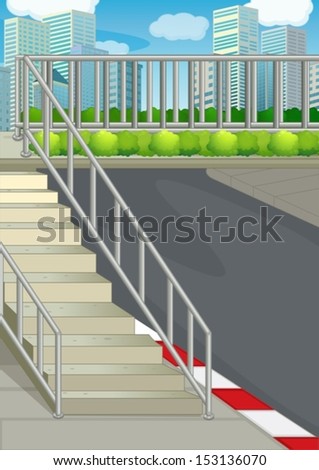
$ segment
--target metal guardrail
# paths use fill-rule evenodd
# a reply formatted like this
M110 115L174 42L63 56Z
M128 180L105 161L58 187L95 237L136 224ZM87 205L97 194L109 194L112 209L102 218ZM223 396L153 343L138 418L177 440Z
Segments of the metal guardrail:
M48 397L54 410L54 418L63 418L62 407L62 358L62 335L59 329L33 289L4 245L0 241L0 324L5 330L10 339L28 365L36 375ZM23 344L24 303L23 300L25 290L37 308L37 360L35 364L26 351ZM4 293L5 289L4 260L6 261L16 277L16 284L17 288L16 299L16 304L17 308L16 315L16 335L9 326L4 317L5 301ZM43 374L44 356L44 319L55 336L55 391L53 392L44 378Z
M77 214L82 225L96 242L105 257L110 263L138 305L153 328L158 334L170 353L193 388L205 405L205 419L213 419L211 400L212 379L211 375L212 365L212 333L189 298L155 247L150 241L127 204L108 176L104 171L88 146L83 139L78 128L80 122L73 123L73 116L69 117L62 107L48 84L53 83L48 77L52 72L52 62L44 60L43 75L37 70L34 61L43 60L39 57L33 58L26 56L17 62L23 65L23 86L18 95L22 92L23 112L23 147L22 156L29 156L29 142L33 145L53 177ZM146 303L145 296L145 262L146 248L166 276L167 286L166 298L167 302L167 327L165 333L153 315ZM96 211L97 189L97 176L99 176L105 186L114 198L115 216L115 235L117 235L113 254L97 232L97 215ZM53 105L58 110L66 126L68 134L68 184L65 183L50 160L50 131L52 127L52 111ZM134 228L138 237L138 266L139 284L137 290L126 274L121 263L121 253L120 222L118 218L121 213L126 215ZM73 137L77 140L90 161L90 186L89 191L90 211L88 215L78 202L74 194ZM33 75L32 80L36 79L43 90L43 148L34 137L34 129L30 129L29 114L29 85L30 73ZM187 311L187 345L188 361L186 365L174 347L174 292L183 302ZM194 374L194 321L198 324L205 336L205 359L206 375L205 392L196 380ZM70 101L73 101L73 88L70 94ZM18 64L17 76L20 76L20 68Z
M68 63L68 85L69 117L75 124L77 129L109 129L115 131L126 129L146 129L152 132L161 129L181 130L185 129L200 130L204 129L213 130L226 129L236 131L243 129L265 129L272 131L287 129L291 130L312 128L319 129L319 123L311 123L309 114L310 68L311 64L319 61L319 56L279 56L271 55L221 56L212 54L195 56L169 55L148 56L138 55L122 56L99 55L79 56L29 56L29 60L38 67L49 88L53 89L53 70L60 62ZM291 62L300 64L298 71L301 81L300 97L303 120L299 123L284 122L283 116L284 80L285 66ZM272 70L273 122L259 122L258 117L258 78L261 73L257 65L271 63ZM94 94L94 123L81 122L83 82L82 77L83 66L86 62L92 64L92 81L89 85ZM240 93L244 95L245 122L232 122L232 72L231 68L234 63L243 64L238 73L238 80L243 80ZM120 122L111 122L110 115L111 75L111 66L116 63L120 65L116 81L120 88L119 93ZM21 85L20 81L23 65L23 57L18 55L16 62L16 138L21 137L22 122L21 117ZM212 81L217 115L216 122L208 122L205 115L208 80ZM139 100L138 91L142 87L145 91L145 104L146 122L139 121ZM179 122L179 110L182 94L188 108L188 122ZM160 115L159 122L154 122L152 113L155 99L158 104ZM68 125L64 121L59 123L51 122L51 129L67 129ZM30 129L43 129L43 122L27 124ZM211 79L207 78L207 68L211 63L213 71ZM172 119L167 118L167 110L172 109ZM126 109L130 109L131 115L128 123ZM128 82L133 96L128 97ZM142 64L143 74L138 74ZM27 75L23 85L26 90ZM30 98L24 93L25 102ZM104 111L102 120L100 110ZM198 94L195 100L195 88ZM130 63L130 73L127 72Z

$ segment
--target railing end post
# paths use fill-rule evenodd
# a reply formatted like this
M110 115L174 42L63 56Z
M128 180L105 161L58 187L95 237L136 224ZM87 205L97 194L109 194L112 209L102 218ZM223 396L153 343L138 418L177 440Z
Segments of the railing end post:
M21 157L26 158L27 158L31 157L32 153L30 151L24 152L26 151L21 151L21 154L20 152Z
M204 420L213 420L215 417L213 413L205 413L203 416Z
M63 419L64 415L61 411L58 415L55 411L53 414L53 417L56 419Z

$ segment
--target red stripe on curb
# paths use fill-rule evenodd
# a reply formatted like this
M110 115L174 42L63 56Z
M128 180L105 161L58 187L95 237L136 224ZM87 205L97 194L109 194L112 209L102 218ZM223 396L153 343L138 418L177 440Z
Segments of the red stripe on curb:
M163 342L161 341L157 341L157 342L161 347L162 345L164 359L166 360L175 366L179 366L178 365L175 360L167 349ZM174 344L174 347L176 351L180 356L185 364L187 364L187 352L178 346ZM203 367L205 364L198 359L194 357L193 365L199 367L197 366Z
M213 389L212 391L217 397L221 399L233 408L237 410L272 410L272 408L254 396L242 389Z
M276 440L285 446L290 450L319 450L319 437L299 437L301 438L295 437L277 437Z

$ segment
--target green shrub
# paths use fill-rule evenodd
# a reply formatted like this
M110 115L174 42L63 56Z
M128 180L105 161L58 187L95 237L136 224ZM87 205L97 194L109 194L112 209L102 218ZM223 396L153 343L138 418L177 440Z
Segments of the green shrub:
M199 155L204 156L209 156L212 154L211 153L207 148L207 144L208 146L209 142L211 134L209 131L205 130L206 131L200 131L197 133L199 140L200 148Z
M191 156L199 153L201 147L200 144L199 138L196 133L189 131L185 131L180 133L179 132L180 146L180 155Z
M271 137L270 133L266 131L259 131L255 133L257 140L257 141L259 148L257 155L263 156L266 157L273 156L274 154L269 148Z
M275 155L280 156L294 156L298 155L298 136L292 133L285 130L282 130L272 135L270 141L269 148Z
M137 131L136 134L138 141L139 150L138 155L146 157L150 157L154 156L154 152L150 149L150 145L152 140L152 135L147 131Z
M157 133L153 134L150 146L150 148L156 155L161 156L172 156L179 155L180 145L179 140L179 136L167 130L164 130Z
M238 142L237 135L224 130L211 134L208 146L207 147L210 151L212 156L234 156L238 154Z
M118 155L118 136L108 131L103 130L93 134L92 134L89 145L94 155L99 156L113 156Z
M238 145L238 155L248 156L253 155L257 153L259 149L259 147L256 135L253 133L248 131L245 131L237 133Z
M52 156L56 156L60 155L60 140L59 135L54 133L50 132L50 150L49 155ZM34 137L40 146L43 148L44 144L44 135L43 131L41 131L34 134ZM38 153L33 145L31 143L30 148L30 150L36 153Z
M316 134L309 131L305 131L298 133L298 139L299 155L309 156L312 155L317 154L319 149L319 142L318 137Z
M64 132L59 133L60 141L60 155L67 155L68 141L68 134L65 130ZM79 143L76 138L73 138L73 151L74 155L85 155L84 151ZM83 139L85 143L89 145L92 133L88 131L83 130L85 131L80 131L80 134Z
M117 134L118 138L118 154L120 155L129 156L135 154L137 154L139 150L138 139L135 133L130 132L126 130L122 131Z

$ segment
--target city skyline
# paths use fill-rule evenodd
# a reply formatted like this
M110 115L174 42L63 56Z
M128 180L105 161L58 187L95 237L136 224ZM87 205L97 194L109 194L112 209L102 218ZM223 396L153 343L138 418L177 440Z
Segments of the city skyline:
M91 5L96 4L95 10L97 17L97 40L99 49L104 48L112 53L164 54L168 53L181 54L209 54L212 50L212 22L213 10L239 5L247 5L247 1L219 0L211 3L201 0L185 5L185 1L177 0L173 3L164 0L158 4L150 3L149 8L145 9L145 2L137 1L133 3L128 1L114 2L107 2L103 0L92 0ZM310 0L300 0L297 6L289 1L290 8L284 21L282 15L282 9L278 8L273 9L272 26L295 23L297 18L308 17ZM307 30L308 42L308 53L319 53L319 44L317 40L317 26L319 22L319 10L318 5L313 4L313 10L305 24L298 26ZM251 5L260 5L259 15L262 23L267 20L267 12L264 5L275 4L275 0L251 0ZM0 8L0 34L3 34L3 19L15 16L3 4ZM66 0L63 4L66 10L68 5L75 4L77 9L81 9L81 0ZM175 30L175 39L169 36L165 28L170 28ZM5 4L24 3L19 0L8 0ZM185 37L185 30L194 31L197 27L197 34L189 34ZM26 5L39 4L34 0L29 0ZM53 2L47 1L47 8L52 8ZM3 62L3 58L0 50L0 62ZM179 15L187 13L186 18ZM266 27L261 25L261 32ZM281 0L283 4L289 0ZM20 15L27 14L24 10ZM32 9L31 14L36 14Z

